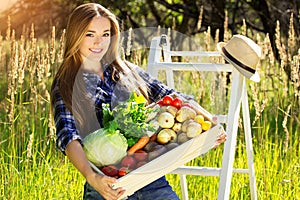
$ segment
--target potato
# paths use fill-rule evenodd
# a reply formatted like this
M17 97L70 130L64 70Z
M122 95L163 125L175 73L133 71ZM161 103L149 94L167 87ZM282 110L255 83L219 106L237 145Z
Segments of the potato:
M188 124L187 129L187 136L188 138L192 138L197 136L201 134L202 130L202 126L198 123L196 122L192 122Z
M188 138L186 133L185 132L181 132L177 137L177 141L180 145L181 144L189 140L189 138Z
M171 135L170 135L168 130L170 129L163 129L158 133L157 138L158 139L156 139L159 144L164 144L168 143L171 139Z
M167 149L170 150L176 148L178 145L179 147L179 144L175 142L171 142L167 144L166 145Z
M169 142L176 142L177 140L177 135L174 130L170 129L163 129L158 133L157 138L157 142L161 144L167 144Z
M182 106L178 111L176 115L176 120L179 122L183 122L189 119L194 119L196 115L196 112L191 108L187 106Z
M160 113L168 111L167 110L167 106L161 106L160 109Z
M163 112L168 112L174 116L175 117L178 110L176 107L169 105L167 106L162 106L161 105L160 110L161 114Z
M177 135L175 131L171 129L166 129L166 130L170 136L171 137L170 142L176 142L177 140Z
M167 152L167 148L163 145L156 145L151 152L148 153L148 158L150 161L158 157L166 152Z
M168 105L170 106L167 106L167 112L171 113L175 118L177 111L178 113L178 109L176 107L172 106Z
M182 123L175 122L172 128L172 130L173 130L177 133L181 130L182 124Z
M192 118L191 120L190 118L189 120L187 120L183 122L181 127L181 131L186 132L187 131L187 127L189 123L193 122Z
M149 152L153 150L156 145L157 147L158 143L156 142L152 141L147 144L146 145L144 148L145 151L148 152Z
M160 127L163 128L170 128L174 125L175 121L174 116L170 113L166 111L167 112L164 112L160 113L157 120Z

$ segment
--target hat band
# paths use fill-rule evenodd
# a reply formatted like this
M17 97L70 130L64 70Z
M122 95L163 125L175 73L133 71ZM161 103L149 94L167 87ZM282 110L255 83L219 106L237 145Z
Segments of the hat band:
M228 52L223 46L222 49L222 50L225 56L237 65L250 72L254 74L255 72L255 70L245 65L239 61L235 58L229 53Z

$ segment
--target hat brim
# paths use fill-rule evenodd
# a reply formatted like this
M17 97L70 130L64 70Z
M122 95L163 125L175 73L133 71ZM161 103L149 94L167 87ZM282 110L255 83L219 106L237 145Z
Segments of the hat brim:
M241 66L237 64L225 55L224 50L223 52L223 47L228 43L223 42L219 42L218 44L217 42L217 49L219 52L225 59L227 61L231 64L243 75L249 79L255 82L259 82L260 81L260 77L257 71L255 69L255 72L253 73L241 67Z

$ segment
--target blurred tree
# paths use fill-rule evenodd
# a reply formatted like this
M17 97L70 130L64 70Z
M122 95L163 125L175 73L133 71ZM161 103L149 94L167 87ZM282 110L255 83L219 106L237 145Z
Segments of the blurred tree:
M30 34L31 30L31 26L34 25L35 35L43 37L44 36L48 36L50 32L52 26L56 26L57 29L62 29L65 25L67 15L74 6L62 0L19 0L10 8L1 13L0 28L1 33L5 33L10 23L11 29L15 30L17 36L21 34L26 36ZM9 15L10 21L7 20Z

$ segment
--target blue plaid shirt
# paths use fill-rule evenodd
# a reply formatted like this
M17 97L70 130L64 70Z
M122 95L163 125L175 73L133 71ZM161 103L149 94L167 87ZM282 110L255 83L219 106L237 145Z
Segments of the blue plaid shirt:
M79 132L76 126L75 120L73 114L66 107L60 95L59 87L57 83L53 91L53 100L54 118L56 126L56 136L57 134L56 144L57 148L64 153L67 145L74 140L78 140L81 144L83 138L79 134ZM103 76L104 74L103 80L99 78L99 76L93 73L85 72L83 74L84 81L86 82L87 88L94 102L96 107L98 107L103 103L107 103L111 104L113 98L119 98L114 96L114 91L116 86L116 82L112 80L112 74L110 68L106 67ZM174 90L169 88L159 81L151 76L143 70L137 66L134 69L146 83L148 88L149 98L151 102L156 102L164 96L171 93L175 92ZM98 118L102 115L97 115ZM99 118L98 121L103 121Z

